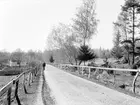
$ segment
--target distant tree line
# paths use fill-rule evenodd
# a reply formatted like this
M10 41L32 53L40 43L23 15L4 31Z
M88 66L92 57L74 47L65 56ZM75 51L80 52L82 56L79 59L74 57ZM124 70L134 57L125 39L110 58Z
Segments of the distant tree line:
M30 66L34 66L42 61L43 61L43 59L42 52L38 51L38 52L30 50L27 52L25 52L19 49L15 50L16 51L9 53L11 52L4 51L0 51L0 65L5 65L9 64L9 61L14 62L16 62L19 67L20 67L23 62Z

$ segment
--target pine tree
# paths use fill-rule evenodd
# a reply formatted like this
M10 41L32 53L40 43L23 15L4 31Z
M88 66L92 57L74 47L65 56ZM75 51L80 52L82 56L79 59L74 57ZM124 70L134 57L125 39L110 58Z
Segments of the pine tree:
M52 64L54 61L54 59L52 55L51 56L49 60Z
M124 6L123 5L122 10L129 14L129 17L130 15L128 22L129 20L129 27L131 31L128 33L132 33L132 39L131 40L127 40L123 41L126 43L130 43L132 46L132 53L133 57L132 60L132 64L136 63L135 62L135 44L136 40L135 42L136 27L140 26L139 25L138 23L139 21L136 16L140 13L140 1L136 0L126 0Z
M119 28L118 30L118 25L114 24L114 29L115 33L114 34L114 38L113 43L114 41L114 47L112 49L111 53L115 58L119 59L123 56L122 51L123 53L121 46L120 47L121 40L121 36Z
M80 47L79 50L79 54L77 58L78 60L82 62L83 60L85 66L85 62L96 58L96 57L95 53L91 52L91 49L86 45L84 45Z
M125 12L127 11L123 11L119 14L117 22L114 23L114 25L116 25L120 31L121 40L128 40L129 36L129 34L132 30L129 26L130 22L129 21L129 17L130 19L129 13ZM130 66L130 52L129 54L130 49L130 45L128 43L124 43L122 47L123 53L123 55L125 59L125 63L127 63L128 62Z

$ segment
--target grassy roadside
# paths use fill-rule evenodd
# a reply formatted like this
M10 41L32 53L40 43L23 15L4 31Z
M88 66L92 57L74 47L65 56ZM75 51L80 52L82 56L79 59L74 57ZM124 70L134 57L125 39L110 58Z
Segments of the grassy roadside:
M27 93L28 92L26 95L23 89L22 82L19 87L18 94L21 104L22 105L34 105L34 104L36 101L37 97L37 93L39 84L39 79L40 81L41 74L39 73L34 80L34 81L31 85L31 86L26 85L27 89ZM12 103L12 105L18 105L16 100L15 99Z
M42 97L44 105L55 105L55 100L51 95L51 90L48 85L46 79L45 81L44 73L43 75L43 79L42 92Z
M89 79L87 76L83 76L80 74L77 73L79 72L72 72L68 70L62 70L71 74L79 77L87 80L93 82L104 86L117 91L131 96L134 97L135 97L139 99L140 99L140 95L136 94L133 93L124 89L122 89L115 85L111 83L104 83L99 80L92 78Z

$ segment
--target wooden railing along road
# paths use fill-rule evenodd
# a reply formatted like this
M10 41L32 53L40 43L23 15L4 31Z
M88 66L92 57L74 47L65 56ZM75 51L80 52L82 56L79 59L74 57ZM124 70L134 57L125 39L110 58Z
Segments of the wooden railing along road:
M114 74L114 82L115 84L115 79L116 75L115 77L116 73L114 72L118 71L121 72L119 71L132 72L136 72L136 74L133 79L132 86L132 92L135 93L136 89L135 90L136 85L136 81L139 75L140 71L140 69L128 69L114 68L110 68L100 67L86 66L73 65L67 64L55 64L55 66L59 67L57 68L65 69L66 70L71 68L72 69L76 69L80 72L79 73L81 72L82 76L85 70L86 72L88 75L87 75L89 79L91 76L91 72L94 71L99 70L114 71L113 76Z
M0 90L0 105L11 105L11 102L16 99L18 105L22 105L21 104L18 94L19 88L23 88L23 89L26 95L28 93L27 91L27 87L32 85L30 84L33 83L34 80L40 70L40 67L33 67L35 68L30 68L24 72L19 75L15 78L2 88Z

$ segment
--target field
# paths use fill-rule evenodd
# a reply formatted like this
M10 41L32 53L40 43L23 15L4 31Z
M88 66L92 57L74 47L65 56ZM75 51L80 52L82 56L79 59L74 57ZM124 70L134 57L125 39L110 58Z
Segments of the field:
M6 67L4 70L0 71L0 88L1 88L9 82L15 77L16 77L16 75L20 74L22 72L26 69L28 68L26 67L20 67L22 68L16 67Z
M5 85L12 80L15 76L0 76L0 89Z

